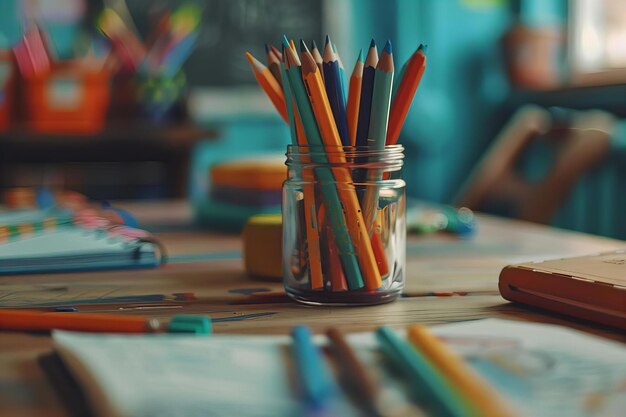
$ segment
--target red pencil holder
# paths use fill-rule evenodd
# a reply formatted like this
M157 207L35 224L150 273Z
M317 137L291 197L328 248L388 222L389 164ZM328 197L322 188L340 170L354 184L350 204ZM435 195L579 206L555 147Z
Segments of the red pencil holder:
M56 67L50 73L37 76L24 80L24 88L25 122L30 129L45 133L65 133L86 134L99 132L104 126L110 98L110 72L102 68L93 68L83 64L73 63Z
M10 55L6 54L0 53L0 131L6 130L10 127L10 123L13 111L15 84L15 71Z

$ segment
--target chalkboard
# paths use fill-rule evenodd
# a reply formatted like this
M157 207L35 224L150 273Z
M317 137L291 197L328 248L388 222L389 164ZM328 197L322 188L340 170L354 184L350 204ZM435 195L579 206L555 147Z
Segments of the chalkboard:
M255 82L244 54L248 50L261 60L265 61L264 43L269 42L279 46L283 33L288 36L318 41L322 41L322 0L205 0L196 2L202 9L202 31L195 51L184 67L190 85L215 86L223 86L249 84ZM190 0L125 0L128 8L140 32L145 36L149 26L149 10L175 7Z

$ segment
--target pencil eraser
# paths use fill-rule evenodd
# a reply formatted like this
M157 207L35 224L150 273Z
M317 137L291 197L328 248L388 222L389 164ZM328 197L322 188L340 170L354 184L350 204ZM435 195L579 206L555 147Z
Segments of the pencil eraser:
M187 333L201 335L207 335L212 333L212 326L210 318L208 316L200 315L174 315L171 320L168 327L168 333Z
M281 214L266 214L251 216L244 227L243 236L243 257L245 269L248 274L259 277L275 279L277 280L282 279L282 218Z

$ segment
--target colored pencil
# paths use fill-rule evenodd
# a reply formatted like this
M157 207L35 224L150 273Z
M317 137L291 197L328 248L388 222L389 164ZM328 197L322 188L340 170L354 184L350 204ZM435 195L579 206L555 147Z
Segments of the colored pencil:
M370 124L366 142L369 149L380 151L384 150L386 138L393 81L394 69L392 49L390 40L388 40L380 56L375 72L374 84L372 96L372 102L370 116ZM362 202L364 217L367 227L370 231L375 218L378 205L378 189L375 187L367 187L365 191L365 195ZM372 168L367 170L367 181L374 183L382 179L382 170Z
M246 52L246 56L251 65L253 71L257 81L277 110L282 118L288 123L289 121L287 113L285 100L282 89L268 68L255 58L248 52Z
M138 333L155 332L163 329L159 320L139 316L111 315L107 314L62 312L45 312L14 309L0 309L0 330L35 331L49 331L55 329L76 331L97 332L132 333Z
M368 52L364 66L361 86L361 90L356 138L356 146L363 146L367 145L367 138L369 131L371 107L372 103L372 97L374 84L375 72L378 61L378 55L376 45L374 39L372 39Z
M350 143L351 147L356 145L356 136L358 121L358 117L363 71L364 66L362 49L360 51L350 79L346 113L347 113L347 120Z
M408 60L401 80L398 86L396 95L393 99L390 112L389 121L389 126L386 139L386 144L391 145L397 143L401 130L417 89L419 85L425 69L427 60L425 54L426 46L420 45L415 53Z
M273 45L270 45L270 47L272 51L282 63L283 60L283 55L280 50Z
M341 86L344 97L348 95L347 94L345 82L345 69L335 43L332 44L334 54L336 55L339 69Z
M346 118L345 99L341 82L341 76L337 59L337 55L333 52L331 41L327 35L324 52L323 61L323 70L324 76L323 78L327 95L332 111L333 115L341 141L342 145L346 146L350 145Z
M348 230L346 218L331 169L325 166L316 167L315 173L319 180L319 185L328 214L328 218L332 227L339 249L341 260L350 289L358 289L364 286L363 279L356 256L352 238ZM307 93L303 82L299 59L285 38L283 41L284 45L284 59L287 72L287 79L296 104L295 109L298 113L305 131L309 146L321 148L323 143ZM317 151L312 153L311 157L313 162L323 165L328 165L329 161L326 155L322 152Z
M489 417L503 417L513 415L511 409L500 399L500 395L476 372L457 354L433 334L424 325L413 325L408 330L408 338L415 348L423 353L440 371L474 406L477 410L478 415Z
M323 58L314 40L311 41L312 46L311 53L322 76L323 79L325 75L323 68Z
M336 181L340 184L337 188L346 212L348 229L354 238L356 252L366 288L372 290L380 288L382 284L371 243L351 175L348 169L344 168L346 161L341 142L319 71L312 56L302 41L301 45L302 77L306 85L313 111L319 127L322 139L327 150L328 159L334 166L332 170Z
M414 394L418 401L431 411L433 415L445 417L468 417L473 415L466 407L462 397L458 393L432 365L425 357L388 327L381 327L375 332L383 353L388 360L399 370L403 372L410 381Z
M295 366L298 376L298 380L304 399L309 407L315 409L327 409L330 401L336 393L337 388L323 359L322 353L318 347L313 343L310 329L305 326L296 326L292 331L291 335L293 340L292 347L292 353Z
M380 388L370 372L358 357L341 332L336 328L331 328L327 330L326 334L330 343L331 351L336 358L346 377L354 386L357 392L359 399L367 404L369 409L377 409L376 400L380 393Z
M303 190L304 218L305 216L309 269L311 285L311 289L319 289L324 287L321 261L319 233L319 229L316 213L316 205L314 187L314 174L312 168L304 168L302 171L302 177L304 181L302 186ZM287 105L287 110L289 118L289 122L292 138L292 144L297 145L304 146L308 144L299 114L295 109L295 105L289 83L286 78L286 69L284 63L281 63L281 79L287 80L283 84L284 93ZM306 164L310 162L308 158L302 161Z
M281 63L279 59L272 50L270 46L266 43L265 47L267 58L267 66L270 71L278 83L282 85L281 70Z

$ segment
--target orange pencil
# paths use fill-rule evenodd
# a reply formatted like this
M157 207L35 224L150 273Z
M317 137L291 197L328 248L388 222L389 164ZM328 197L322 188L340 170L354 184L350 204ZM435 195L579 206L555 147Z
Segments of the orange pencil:
M311 53L317 65L320 72L320 74L323 80L324 80L323 64L323 59L319 50L314 40L312 42L311 40L312 46Z
M285 122L289 124L284 94L281 87L268 68L255 58L248 52L246 52L246 56L251 65L257 81L275 107Z
M426 46L420 45L415 53L409 58L401 80L398 86L396 95L393 99L391 106L386 141L386 145L392 145L397 143L401 130L415 94L420 82L426 66L426 56L425 54Z
M360 52L350 79L346 113L347 113L347 119L350 143L352 147L356 145L356 135L358 120L359 107L361 91L361 85L363 74L364 63L362 49Z
M155 332L163 330L158 320L144 317L88 313L62 312L45 312L14 309L0 309L0 330L35 331L47 331L56 329L76 331L99 332L128 333L140 333Z
M349 185L353 182L349 170L340 167L347 162L342 150L342 145L325 90L323 81L314 59L303 41L301 44L302 76L305 83L313 111L318 124L323 143L331 150L327 154L330 163L339 165L331 168L336 180L341 186L336 187L346 212L347 226L353 238L356 253L366 288L372 290L380 288L382 284L380 273L377 266L370 238L363 217L354 186Z

